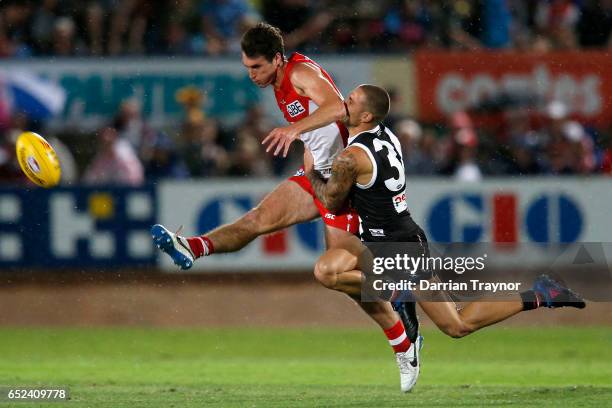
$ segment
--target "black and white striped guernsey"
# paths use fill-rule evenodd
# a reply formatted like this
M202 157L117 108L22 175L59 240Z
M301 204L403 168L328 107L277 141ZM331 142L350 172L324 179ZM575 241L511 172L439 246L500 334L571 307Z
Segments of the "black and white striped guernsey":
M350 194L351 205L356 209L360 217L360 234L363 241L370 242L411 242L420 230L419 226L414 222L409 211L406 199L406 182L401 147L398 138L388 129L381 124L369 131L363 132L349 138L348 146L362 148L369 157L373 167L372 177L366 185L357 184L353 185Z

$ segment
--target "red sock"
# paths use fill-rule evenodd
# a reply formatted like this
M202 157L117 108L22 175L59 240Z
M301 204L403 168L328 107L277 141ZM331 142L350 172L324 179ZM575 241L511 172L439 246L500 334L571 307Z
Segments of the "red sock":
M410 348L411 343L407 336L403 325L400 319L396 324L392 327L388 329L384 330L384 332L388 339L390 344L393 348L395 353L401 352L405 352Z
M214 248L212 242L208 237L204 236L197 236L195 237L187 237L186 239L189 245L191 250L194 254L196 258L210 255L214 252Z

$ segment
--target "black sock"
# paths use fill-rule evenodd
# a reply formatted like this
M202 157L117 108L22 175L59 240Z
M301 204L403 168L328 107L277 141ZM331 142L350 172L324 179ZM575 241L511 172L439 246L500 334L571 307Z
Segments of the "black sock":
M523 303L523 309L524 311L536 309L540 306L540 300L538 295L534 290L529 290L524 292L520 293L521 299Z

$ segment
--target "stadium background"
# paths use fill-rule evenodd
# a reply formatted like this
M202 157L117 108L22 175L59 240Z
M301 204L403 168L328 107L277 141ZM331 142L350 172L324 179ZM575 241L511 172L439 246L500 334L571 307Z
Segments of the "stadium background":
M388 124L403 142L409 202L415 217L434 241L514 243L527 268L542 260L537 251L520 254L522 246L545 249L563 242L609 242L612 162L612 38L612 4L607 1L454 1L312 2L300 0L118 1L1 1L0 6L0 320L3 348L11 352L0 371L0 384L64 384L72 387L75 401L91 406L116 399L150 407L161 391L169 403L204 401L210 405L279 404L290 399L293 404L330 406L337 398L363 406L397 404L395 368L374 325L347 299L314 283L310 270L323 248L321 222L306 224L258 240L239 253L205 259L189 274L179 273L150 243L148 228L156 221L194 234L230 221L251 207L280 180L295 171L302 157L298 145L286 161L266 156L259 141L282 121L271 92L253 87L239 60L239 38L244 29L262 19L282 28L288 51L299 50L313 57L331 73L344 95L359 83L374 83L389 89L393 107ZM459 343L428 328L419 402L426 405L452 399L460 390L466 404L543 403L582 398L599 406L610 399L610 359L609 350L612 316L610 303L596 302L585 311L532 311ZM50 191L32 187L19 170L14 151L15 137L24 130L39 131L57 149L63 168L63 185ZM542 362L505 360L504 355L543 353L534 344L551 347ZM580 367L566 361L568 341L585 343ZM164 359L202 380L195 382L165 371ZM336 391L320 386L318 366L325 368ZM354 397L353 382L375 399ZM288 369L271 356L276 352L295 365ZM321 363L337 350L325 341L344 349L339 358ZM243 362L235 361L232 347L244 349ZM246 378L247 392L232 388ZM289 388L285 394L276 394L275 383ZM475 348L499 353L472 355ZM228 337L244 337L249 346ZM555 369L574 374L557 377ZM245 372L231 368L244 363ZM179 388L174 397L166 390ZM381 376L363 374L370 369Z

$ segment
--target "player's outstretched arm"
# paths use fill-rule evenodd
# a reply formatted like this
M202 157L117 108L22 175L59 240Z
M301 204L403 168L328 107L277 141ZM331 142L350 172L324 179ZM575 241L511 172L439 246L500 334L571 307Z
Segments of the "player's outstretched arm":
M299 138L301 134L330 124L343 119L346 115L346 109L341 95L317 67L305 63L296 65L291 72L291 82L299 94L308 97L316 103L319 108L308 116L288 126L275 129L263 140L262 144L267 144L267 153L275 148L274 155L278 155L282 151L285 158L292 142Z
M317 197L330 212L336 212L342 208L354 183L355 183L359 175L359 164L355 152L350 148L343 151L333 162L331 177L327 180L323 179L319 172L315 171L312 167L306 171L306 176L310 181Z

